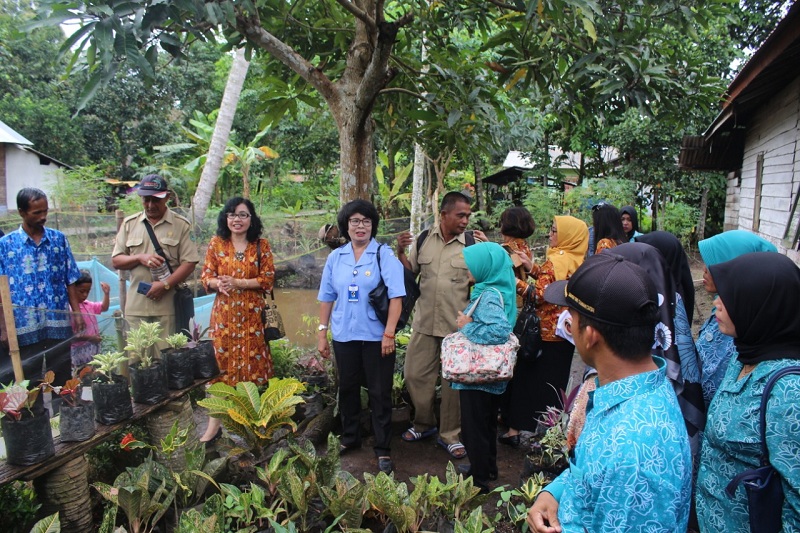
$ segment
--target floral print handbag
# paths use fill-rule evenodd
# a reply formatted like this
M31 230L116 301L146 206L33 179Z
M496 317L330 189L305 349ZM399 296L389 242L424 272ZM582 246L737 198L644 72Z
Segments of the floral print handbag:
M470 341L462 332L458 331L448 335L443 339L441 349L442 379L453 382L472 385L508 381L513 377L513 371L516 361L519 344L517 337L511 333L507 342L497 345L478 344ZM482 295L480 295L468 311L466 316L471 316L479 302Z

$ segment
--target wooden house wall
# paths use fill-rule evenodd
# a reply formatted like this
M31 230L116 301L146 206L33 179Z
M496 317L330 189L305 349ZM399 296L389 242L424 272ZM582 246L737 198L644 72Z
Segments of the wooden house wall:
M725 221L725 229L737 228L754 231L753 221L756 192L756 171L759 154L763 154L760 219L757 233L776 245L780 251L787 252L782 243L794 198L800 188L800 77L797 77L756 112L747 129L740 184L737 177L729 177L728 182ZM800 253L789 250L787 254L800 263Z

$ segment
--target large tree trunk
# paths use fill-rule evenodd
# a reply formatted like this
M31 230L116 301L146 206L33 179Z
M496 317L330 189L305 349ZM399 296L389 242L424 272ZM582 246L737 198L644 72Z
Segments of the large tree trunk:
M340 189L340 200L342 204L357 198L371 200L371 193L373 189L373 178L375 166L375 159L373 137L373 124L370 115L371 110L363 113L353 109L346 109L335 116L339 133L341 174Z
M413 14L409 13L392 22L386 22L384 14L384 1L363 0L359 2L340 2L355 18L354 35L348 51L347 65L340 79L333 83L322 71L260 25L258 19L241 13L237 17L237 28L255 45L266 51L312 85L326 102L336 122L339 135L341 175L340 188L340 201L344 202L357 198L369 199L372 189L375 160L373 139L374 127L371 114L377 94L397 75L388 65L399 29L413 21Z
M245 58L243 49L238 49L235 54L224 92L206 160L192 203L195 224L202 223L217 182L224 157L236 109L249 66L249 62Z

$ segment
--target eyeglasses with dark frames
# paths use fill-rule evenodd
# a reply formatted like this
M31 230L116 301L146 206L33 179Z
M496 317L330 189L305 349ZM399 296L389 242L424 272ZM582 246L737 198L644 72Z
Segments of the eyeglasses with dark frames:
M238 218L242 220L245 220L251 217L250 213L244 212L241 212L237 213L226 213L227 219L232 220L236 218Z
M372 220L368 218L359 219L355 218L351 218L347 221L351 227L357 227L360 225L366 228L372 226Z

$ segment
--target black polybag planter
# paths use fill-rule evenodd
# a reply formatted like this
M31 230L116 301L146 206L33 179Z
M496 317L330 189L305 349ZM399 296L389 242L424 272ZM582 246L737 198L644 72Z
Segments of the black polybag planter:
M107 383L93 382L92 387L93 401L95 409L95 418L97 422L106 425L112 425L132 417L133 413L131 398L127 382L121 376L114 376L114 381Z
M77 404L73 406L63 403L60 408L60 438L62 442L78 442L87 440L95 434L96 429L94 417L94 408L92 402L84 402L79 400Z
M193 358L189 350L184 349L180 350L169 349L162 351L162 360L166 360L168 388L174 390L187 388L194 383Z
M199 379L211 378L217 376L220 372L218 364L214 350L212 341L207 340L205 341L200 341L196 347L191 350L193 365L194 378Z
M141 368L138 363L129 368L131 381L132 397L134 402L151 405L158 403L166 398L168 394L167 371L167 367L166 362L155 360L150 367Z
M40 395L31 410L23 409L21 417L18 421L9 416L4 416L0 421L6 448L6 460L8 464L23 466L33 465L42 462L55 454L54 446L50 424L49 412L43 407Z

